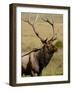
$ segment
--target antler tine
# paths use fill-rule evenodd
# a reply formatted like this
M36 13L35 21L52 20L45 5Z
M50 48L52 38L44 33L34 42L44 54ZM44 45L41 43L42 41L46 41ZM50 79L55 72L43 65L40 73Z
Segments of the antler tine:
M53 30L53 38L55 34L54 27L54 21L52 17L51 16L53 24L52 26Z
M22 18L23 21L31 25L30 18L30 16L28 20L27 18L27 20Z
M30 20L31 19L31 15L30 14L28 20L30 25L31 24L32 24Z
M57 34L55 33L54 26L54 21L52 17L51 16L52 20L53 24L52 22L53 26L52 24L53 34L53 35L51 39L48 41L53 41L57 39Z
M46 22L48 22L52 27L53 25L48 19L48 17L46 20L42 18L41 19Z
M39 16L38 14L37 14L34 24L35 24Z

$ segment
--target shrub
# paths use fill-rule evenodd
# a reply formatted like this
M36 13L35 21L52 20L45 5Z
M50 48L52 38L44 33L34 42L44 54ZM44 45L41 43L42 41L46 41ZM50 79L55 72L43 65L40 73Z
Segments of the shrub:
M61 48L63 47L63 42L61 41L57 41L55 44L56 47Z

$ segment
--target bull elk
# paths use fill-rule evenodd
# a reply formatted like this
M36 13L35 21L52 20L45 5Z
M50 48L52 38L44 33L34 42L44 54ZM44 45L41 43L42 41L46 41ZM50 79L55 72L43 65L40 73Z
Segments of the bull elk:
M24 73L26 75L35 76L37 73L37 76L40 76L44 67L46 67L49 63L53 55L57 50L57 47L56 49L55 44L54 46L52 42L55 40L56 40L56 35L54 31L54 23L52 23L47 19L49 18L45 19L41 18L43 21L49 23L52 27L53 31L53 35L48 41L47 37L46 39L44 39L41 37L40 36L37 32L35 28L35 23L37 19L38 18L38 14L33 24L32 22L31 24L30 18L30 16L28 20L22 20L25 22L29 24L32 28L37 37L38 37L43 45L42 47L38 49L34 49L28 53L24 55L22 55L21 62L21 71L22 77Z

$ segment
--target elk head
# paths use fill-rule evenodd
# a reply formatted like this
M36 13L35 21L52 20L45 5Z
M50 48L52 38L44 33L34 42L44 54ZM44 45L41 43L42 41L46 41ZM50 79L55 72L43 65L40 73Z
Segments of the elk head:
M44 45L48 53L52 54L53 53L57 51L57 47L56 49L55 45L53 45L53 41L51 40L47 40L49 41L46 41Z
M51 39L48 40L48 38L44 39L41 37L40 36L38 32L36 31L35 24L38 18L38 14L35 19L34 23L31 23L31 19L30 21L31 15L28 20L21 19L23 20L23 21L29 24L32 28L36 36L39 38L43 45L46 49L48 52L49 53L53 53L57 51L57 47L56 49L55 45L53 45L53 43L56 39L56 35L54 31L54 21L53 23L48 20L48 18L45 19L41 18L44 22L46 22L52 26L53 33L53 37L52 35Z

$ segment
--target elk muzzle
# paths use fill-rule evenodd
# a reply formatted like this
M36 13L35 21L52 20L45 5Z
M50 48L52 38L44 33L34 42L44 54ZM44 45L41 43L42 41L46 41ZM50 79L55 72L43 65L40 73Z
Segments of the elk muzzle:
M58 49L56 49L58 48L54 46L54 52L57 52Z

